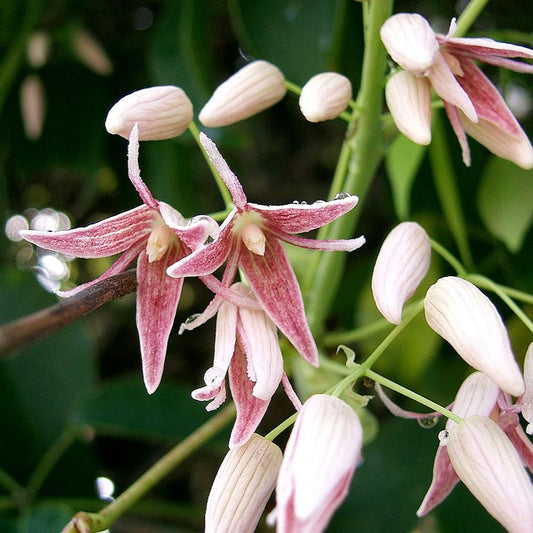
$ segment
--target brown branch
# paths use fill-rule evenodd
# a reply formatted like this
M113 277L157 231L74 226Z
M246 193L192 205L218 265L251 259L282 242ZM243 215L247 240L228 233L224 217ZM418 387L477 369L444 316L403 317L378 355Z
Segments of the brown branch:
M135 291L137 286L135 270L131 270L109 277L68 298L55 305L0 326L0 358L29 345L54 333L109 301L120 298L127 294Z

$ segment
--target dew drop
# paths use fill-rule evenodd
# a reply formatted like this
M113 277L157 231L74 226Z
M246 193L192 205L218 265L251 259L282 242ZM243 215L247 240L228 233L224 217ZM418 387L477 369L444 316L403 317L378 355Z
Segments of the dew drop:
M419 424L422 428L429 429L434 427L438 421L438 417L436 416L431 416L427 417L418 419L417 420Z
M448 442L448 431L446 430L441 430L438 435L439 443L440 446L446 446Z
M195 321L200 315L200 313L195 313L197 314L190 315L184 322L184 324L189 324Z
M341 192L337 194L336 194L334 198L334 200L342 200L346 198L350 197L350 194L345 192Z

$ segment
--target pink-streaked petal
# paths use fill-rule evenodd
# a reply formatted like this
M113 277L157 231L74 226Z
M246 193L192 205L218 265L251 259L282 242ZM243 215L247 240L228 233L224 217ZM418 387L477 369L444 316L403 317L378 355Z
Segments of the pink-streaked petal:
M416 514L420 517L425 515L444 500L451 492L459 480L459 479L451 463L446 446L439 446L435 458L433 469L433 477L432 482Z
M26 230L20 232L21 236L27 241L45 249L55 251L70 256L81 258L97 258L110 256L123 252L129 248L146 239L151 230L153 221L157 214L151 209L143 205L86 227L54 232Z
M140 170L138 162L139 150L139 142L138 138L139 134L137 122L131 130L128 147L128 172L129 178L145 204L153 209L158 209L158 202L153 197L150 191L142 179L140 174Z
M210 401L205 410L209 412L215 410L223 404L226 398L225 378L220 385L216 386L208 385L202 388L194 390L191 394L192 398L199 401Z
M135 246L123 253L107 271L96 279L78 286L72 289L65 291L56 291L56 294L61 297L69 297L109 277L123 272L137 257L144 249L146 245L146 241L141 241Z
M237 318L238 314L237 307L227 302L223 302L220 306L217 314L215 340L214 355L214 367L226 373L229 367L231 359L235 350L237 330Z
M237 342L234 355L231 362L229 372L230 387L233 400L237 411L235 423L230 437L229 448L236 448L246 443L255 431L263 417L271 400L263 400L253 395L253 382L248 379L247 372L247 363L243 348L239 342Z
M251 203L248 204L248 208L261 214L267 226L276 230L292 234L299 233L304 233L321 227L338 218L352 209L358 204L358 196L340 193L337 199L330 201L317 201L311 204L300 203L296 203L279 206L267 206Z
M462 152L462 159L466 167L469 167L471 163L471 157L467 137L463 125L463 123L460 118L458 108L444 102L445 109L449 120L455 134L459 142Z
M434 64L428 72L429 79L435 91L442 100L461 109L472 122L476 122L478 118L476 110L467 93L461 86L445 60L442 54L438 54Z
M284 371L281 382L282 382L283 388L287 396L293 405L296 411L299 411L302 407L302 403L294 389L286 373Z
M265 256L259 256L245 249L242 251L240 265L257 298L267 313L273 321L305 359L314 366L318 366L318 351L307 322L298 282L281 243L276 238L270 238L266 240Z
M427 413L423 413L408 411L402 408L388 397L380 384L376 382L374 385L375 390L387 409L395 416L407 419L414 419L423 424L424 420L437 418L441 416L439 412Z
M517 413L510 411L500 412L497 422L499 426L506 434L519 454L524 465L533 473L533 444L522 428L519 422L519 418Z
M340 251L351 252L363 246L366 242L365 237L360 237L353 239L325 240L311 239L300 237L295 235L291 235L274 231L271 231L275 236L284 241L295 246L309 249L325 251Z
M234 205L239 209L241 209L247 204L247 199L241 184L236 176L231 170L219 151L215 144L208 136L201 132L199 136L200 141L208 156L226 185L232 197Z
M184 279L175 279L166 275L167 266L178 260L180 256L180 250L174 246L159 260L149 263L146 252L141 253L138 260L137 271L138 286L137 293L137 326L139 334L144 381L149 394L153 393L159 385L162 376L169 335L174 321Z

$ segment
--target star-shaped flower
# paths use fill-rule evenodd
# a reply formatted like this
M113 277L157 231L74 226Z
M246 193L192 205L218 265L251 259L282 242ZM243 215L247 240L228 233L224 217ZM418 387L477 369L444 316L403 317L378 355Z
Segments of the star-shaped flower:
M86 227L56 232L26 231L20 232L26 240L43 248L75 257L86 258L100 258L122 253L116 262L100 277L66 292L60 292L60 296L69 296L103 279L123 271L137 258L137 310L136 319L140 342L144 380L149 393L153 393L161 381L169 334L173 323L183 284L183 278L171 278L166 273L167 268L209 239L216 238L218 231L218 223L206 216L195 217L187 222L180 213L168 205L155 199L141 178L138 163L138 129L136 125L129 136L128 163L129 178L141 197L143 205Z
M175 277L202 276L212 273L228 260L222 282L227 288L232 282L239 267L264 310L305 359L313 365L318 366L318 351L306 319L302 297L295 274L288 260L282 241L305 248L328 251L353 251L365 243L364 237L344 240L317 240L300 237L294 234L311 231L332 221L354 208L358 200L356 196L344 194L329 202L317 202L310 204L297 203L281 206L265 206L248 202L240 182L220 154L215 145L205 134L201 134L200 139L207 153L229 190L235 207L221 226L219 238L214 242L198 249L168 268L168 275ZM202 321L213 315L222 301L217 297L203 314Z
M533 149L529 140L497 89L474 62L478 61L524 73L533 73L533 65L511 58L533 59L533 50L520 46L499 42L486 38L453 38L456 25L453 19L448 35L436 34L422 15L401 13L389 18L381 29L381 38L390 55L404 70L392 75L387 84L386 91L387 103L398 129L413 141L422 144L429 144L431 137L431 87L443 101L449 119L461 146L465 164L470 166L470 154L466 134L470 135L498 156L507 159L524 168L533 168Z

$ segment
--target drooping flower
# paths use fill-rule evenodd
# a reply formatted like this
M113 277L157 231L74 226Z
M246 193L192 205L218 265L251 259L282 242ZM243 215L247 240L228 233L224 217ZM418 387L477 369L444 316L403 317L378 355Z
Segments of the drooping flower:
M186 255L210 238L216 238L218 231L217 222L206 216L199 216L187 222L181 214L165 203L155 200L141 178L138 163L138 130L136 125L131 132L128 153L128 169L130 179L143 201L143 205L86 227L63 231L52 232L27 230L20 233L26 240L43 248L79 258L100 258L122 253L119 259L99 278L68 291L57 293L63 296L70 296L105 278L123 271L137 258L137 313L136 318L139 335L145 385L149 393L154 392L161 379L169 334L172 327L183 284L183 279L166 276L166 268Z
M329 223L350 210L357 204L358 197L344 194L331 201L309 204L292 204L281 206L265 206L248 202L240 182L230 169L213 142L202 133L200 139L211 160L230 191L235 207L221 226L219 238L214 242L200 248L167 269L168 275L176 277L201 276L212 273L228 260L222 282L226 287L232 283L238 268L242 270L257 299L271 319L306 360L318 367L318 351L307 322L298 282L282 245L282 241L305 248L329 251L352 251L364 244L364 237L345 240L316 240L299 237L294 234L310 231ZM202 322L217 311L217 304L209 306L202 316Z
M430 264L431 248L428 235L420 225L414 222L403 222L395 227L389 234L382 245L375 264L372 277L372 291L377 307L386 319L393 324L401 323L403 304L411 297L426 274Z
M196 400L211 401L206 408L213 411L222 404L226 397L226 375L229 371L230 388L237 412L236 419L229 443L230 448L241 446L252 436L263 416L273 395L283 378L283 360L279 344L276 327L263 310L240 306L224 301L220 306L217 316L214 358L213 366L205 374L205 387L193 391L192 395ZM244 283L238 282L230 288L247 299L255 299L249 288Z
M328 395L318 394L310 397L303 405L290 436L285 450L276 488L276 508L272 515L276 519L277 533L319 533L325 530L333 514L346 496L352 476L360 458L363 432L359 419L353 409L340 399Z
M274 105L284 97L287 91L283 74L275 65L263 60L258 60L250 63L235 73L218 87L200 112L199 119L202 124L207 127L220 127L235 123L250 117Z
M254 433L244 446L230 450L227 454L218 471L210 492L206 508L205 523L205 533L253 533L275 486L277 477L282 460L281 450L273 443Z
M299 100L299 106L302 113L309 122L319 122L333 119L339 116L346 108L352 97L352 86L350 80L344 76L335 72L324 72L316 75L311 78L303 85Z
M474 368L486 374L504 391L515 396L521 395L524 391L524 381L513 354L508 334L502 319L494 305L475 285L461 278L451 276L441 278L427 290L424 303L426 320L429 326L452 345L459 355Z
M489 418L475 415L467 417L449 431L447 442L448 453L452 464L459 477L470 491L493 517L497 520L511 533L531 533L533 526L533 485L523 466L519 455L505 434L495 422Z
M533 73L533 65L511 58L533 59L533 50L521 46L498 42L485 38L454 38L455 20L452 21L448 35L435 34L426 19L417 14L400 13L389 18L381 28L381 38L390 55L406 72L393 74L388 82L386 93L388 106L399 130L418 144L428 144L431 138L430 123L431 110L430 91L431 86L443 101L446 112L462 149L464 163L470 166L470 154L466 134L470 135L498 156L507 159L524 168L533 168L533 149L529 140L497 89L474 62L478 61L525 73Z

